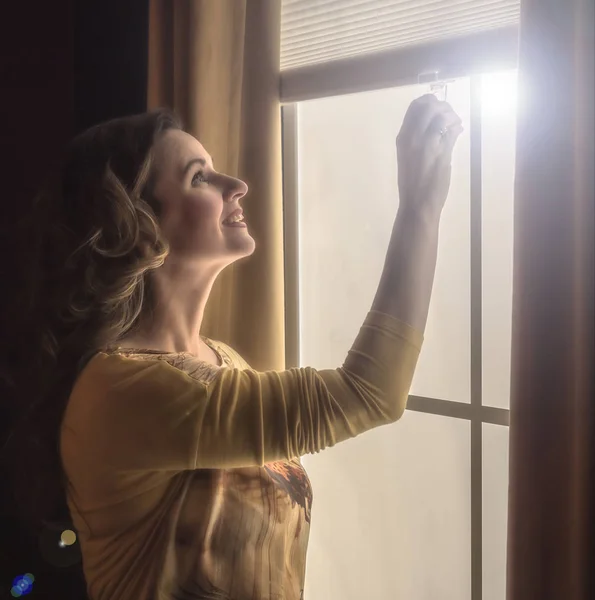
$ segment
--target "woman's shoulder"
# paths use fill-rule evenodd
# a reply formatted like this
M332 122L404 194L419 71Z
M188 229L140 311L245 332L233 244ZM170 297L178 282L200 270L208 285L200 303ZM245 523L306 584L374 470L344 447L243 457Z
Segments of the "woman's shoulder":
M64 417L65 422L87 421L90 415L122 411L127 404L136 406L139 401L142 406L153 403L168 403L171 399L192 390L192 396L197 397L202 392L206 394L209 386L221 369L203 361L195 361L190 357L162 354L147 354L111 351L100 351L93 356L80 371L71 388Z
M117 389L124 387L131 389L151 387L155 389L160 388L164 385L175 385L178 378L188 376L197 382L209 386L216 378L222 367L242 370L251 368L236 350L220 341L203 338L220 358L221 365L217 366L204 361L189 353L172 353L147 350L116 348L104 349L92 356L81 369L74 383L70 397L71 403L76 397L105 396Z
M162 368L155 368L156 364L163 366L168 365L198 381L207 385L213 381L221 368L249 369L250 367L240 354L227 344L219 341L207 338L203 338L219 357L221 365L217 366L204 361L189 353L183 352L161 352L148 350L114 347L102 350L91 357L80 371L74 387L80 387L81 383L85 388L113 384L122 379L133 378L138 381L147 378L162 377Z

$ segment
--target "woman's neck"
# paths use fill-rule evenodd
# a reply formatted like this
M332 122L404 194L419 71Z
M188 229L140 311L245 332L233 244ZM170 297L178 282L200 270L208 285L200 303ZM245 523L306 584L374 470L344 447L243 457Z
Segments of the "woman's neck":
M117 344L123 347L149 349L167 352L188 352L198 357L212 352L200 338L200 333L206 305L214 282L222 268L208 267L197 265L188 266L167 262L152 274L151 284L153 309L149 318L140 324L136 331L120 340Z

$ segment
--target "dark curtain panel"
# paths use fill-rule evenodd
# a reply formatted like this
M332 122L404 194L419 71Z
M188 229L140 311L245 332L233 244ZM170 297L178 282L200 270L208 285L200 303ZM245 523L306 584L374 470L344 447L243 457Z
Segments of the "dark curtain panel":
M512 372L508 578L508 600L585 600L595 597L593 586L593 525L595 510L593 491L593 463L595 455L594 400L594 136L594 0L567 0L563 1L521 0L520 73L521 99L517 138Z

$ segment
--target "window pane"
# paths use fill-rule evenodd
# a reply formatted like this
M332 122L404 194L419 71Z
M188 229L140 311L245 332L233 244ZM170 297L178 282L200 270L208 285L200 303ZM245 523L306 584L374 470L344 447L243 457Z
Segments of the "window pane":
M506 554L507 532L508 490L508 447L509 431L508 427L489 424L483 424L483 567L483 600L504 600L506 595Z
M426 86L410 86L304 102L298 106L300 277L300 328L301 364L333 369L342 363L372 302L382 269L391 230L398 206L395 139L410 101L429 91ZM461 79L448 86L448 99L463 119L467 131L459 140L454 159L451 192L442 219L438 266L425 342L412 388L412 394L469 403L470 337L469 126L469 80Z
M510 390L510 376L512 301L513 221L516 119L516 71L511 71L482 76L482 284L483 288L482 305L483 329L482 334L483 404L503 408L509 408Z
M314 490L312 525L307 564L305 597L309 600L392 600L399 598L410 600L470 600L470 424L466 421L407 411L400 422L374 430L317 455L304 457L303 462L310 476Z

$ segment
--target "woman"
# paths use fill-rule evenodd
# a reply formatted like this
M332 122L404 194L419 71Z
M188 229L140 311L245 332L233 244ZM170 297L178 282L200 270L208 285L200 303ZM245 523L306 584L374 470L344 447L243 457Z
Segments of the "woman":
M265 373L254 372L230 346L200 336L204 308L217 275L228 265L253 253L255 245L239 204L247 193L246 183L218 172L205 148L164 111L116 120L92 128L73 142L57 190L38 204L35 215L41 228L33 309L41 352L35 368L44 368L43 391L28 412L38 416L56 475L62 470L68 506L81 548L88 593L92 600L220 599L239 600L295 600L302 599L312 491L298 457L321 450L377 426L398 421L404 410L426 322L436 261L439 219L449 189L451 153L462 126L452 107L430 95L412 102L397 140L400 204L375 301L341 369L322 371L307 368Z

